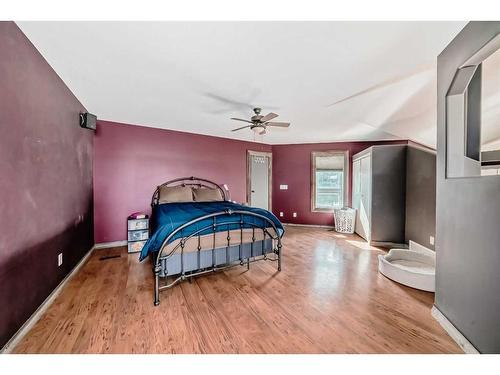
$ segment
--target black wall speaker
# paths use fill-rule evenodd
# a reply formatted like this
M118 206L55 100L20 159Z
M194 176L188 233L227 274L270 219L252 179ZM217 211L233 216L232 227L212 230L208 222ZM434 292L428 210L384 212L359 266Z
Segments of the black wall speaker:
M96 126L97 116L89 113L82 113L79 115L80 119L80 126L83 128L91 129L92 130L96 130Z

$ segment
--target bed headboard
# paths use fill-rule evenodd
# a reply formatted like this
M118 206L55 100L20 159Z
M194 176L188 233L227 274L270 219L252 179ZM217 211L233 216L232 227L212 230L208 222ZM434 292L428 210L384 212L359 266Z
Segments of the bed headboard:
M209 180L197 177L192 176L190 177L186 177L174 179L164 183L157 187L152 197L151 206L157 205L159 198L159 192L161 187L188 186L200 188L200 187L204 187L212 189L217 189L220 191L224 201L229 200L225 190L220 186L216 183Z

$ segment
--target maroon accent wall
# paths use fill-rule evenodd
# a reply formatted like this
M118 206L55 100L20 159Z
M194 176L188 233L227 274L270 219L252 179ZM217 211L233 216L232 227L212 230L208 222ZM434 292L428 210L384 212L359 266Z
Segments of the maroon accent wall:
M380 144L406 144L407 141L383 141L379 142L345 142L310 144L273 145L272 149L273 155L273 212L278 218L280 211L284 213L284 217L280 217L281 222L287 223L317 225L333 225L333 213L312 212L311 207L311 152L316 151L345 150L349 151L349 169L351 173L352 166L352 156L357 153L373 145ZM348 184L349 188L349 200L346 204L350 206L352 180L352 176L349 172ZM279 185L288 184L288 190L279 190ZM297 217L293 218L293 212L297 212Z
M95 227L95 243L118 241L126 239L126 219L129 214L138 211L149 213L151 197L156 187L160 184L174 178L194 176L205 178L221 184L227 184L231 193L231 199L241 202L246 201L246 150L271 151L271 146L258 143L248 142L140 126L134 126L105 121L98 121L95 143L94 175Z
M99 120L95 140L94 177L94 203L95 243L121 241L126 239L126 219L129 214L138 211L150 213L150 200L156 186L171 179L192 176L204 177L220 184L227 184L231 192L231 199L241 202L246 201L246 150L273 152L273 211L278 217L280 210L284 212L283 222L300 224L333 225L333 214L311 212L310 199L311 151L348 150L352 161L352 155L376 144L406 144L407 141L329 143L314 144L270 145L154 128L124 124ZM279 190L279 184L288 184L288 190ZM349 190L353 180L349 175ZM297 218L292 217L292 212L297 212Z
M21 31L14 22L0 22L0 238L0 347L4 345L87 252L93 245L92 161L93 155L93 132L78 127L78 114L85 109ZM61 267L57 267L57 254L63 252L63 263Z

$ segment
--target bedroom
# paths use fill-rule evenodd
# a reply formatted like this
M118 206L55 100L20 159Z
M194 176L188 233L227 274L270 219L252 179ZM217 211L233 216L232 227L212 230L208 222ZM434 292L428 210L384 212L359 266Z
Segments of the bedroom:
M2 130L0 154L2 226L0 272L0 346L5 354L370 354L499 353L500 347L498 324L499 206L500 177L498 96L500 91L500 22L462 21L180 21L26 21L0 21L0 119Z

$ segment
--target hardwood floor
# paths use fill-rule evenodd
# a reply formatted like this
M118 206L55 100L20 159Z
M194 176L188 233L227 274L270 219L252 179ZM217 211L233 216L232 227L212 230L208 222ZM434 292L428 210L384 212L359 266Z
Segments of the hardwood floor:
M245 267L237 267L225 272L198 277L191 283L186 282L161 293L161 305L153 307L151 266L149 262L139 263L137 254L127 255L125 247L95 251L87 262L66 286L46 312L14 349L18 353L461 353L460 349L430 315L434 294L400 286L377 272L377 256L384 251L370 247L357 235L342 235L325 229L288 227L284 240L282 273L277 273L275 262L255 262L248 272ZM98 260L103 256L119 254L120 258Z

